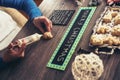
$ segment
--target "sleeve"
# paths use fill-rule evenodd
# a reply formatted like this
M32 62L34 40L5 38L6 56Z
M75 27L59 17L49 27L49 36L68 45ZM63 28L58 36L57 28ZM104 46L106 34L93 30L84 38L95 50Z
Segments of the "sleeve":
M19 10L23 10L29 17L31 19L35 18L36 17L43 15L42 14L40 10L37 6L33 0L0 0L0 6L2 6L14 8Z
M0 56L0 69L2 69L6 67L7 67L8 63L4 62L2 58Z

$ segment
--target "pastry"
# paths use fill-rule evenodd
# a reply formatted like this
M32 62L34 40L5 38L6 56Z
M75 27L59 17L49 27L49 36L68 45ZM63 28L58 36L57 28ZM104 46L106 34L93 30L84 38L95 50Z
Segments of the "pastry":
M114 25L116 25L120 24L120 15L117 15L114 19Z
M72 73L74 77L75 80L98 80L99 78L102 74L104 70L103 63L101 59L100 60L99 56L95 55L97 54L91 53L89 54L81 54L76 56L74 62L72 64Z
M116 25L118 26L114 26L112 29L111 34L114 36L119 36L120 38L120 25Z
M95 46L99 46L104 44L103 40L104 42L104 36L100 34L101 35L95 34L93 35L92 35L90 39L90 43Z
M111 14L113 18L117 16L118 14L118 12L116 11L112 11Z
M109 26L105 25L102 25L98 26L98 27L96 31L98 34L104 34L108 32L109 32L110 28Z
M113 45L120 45L120 39L118 37L114 36L113 39Z
M107 14L103 17L103 22L106 23L110 23L112 19L112 15L109 13Z
M113 36L109 34L110 35L107 35L105 40L107 41L104 41L104 43L109 45L110 46L116 45L120 45L120 41L119 37Z
M43 34L43 38L46 39L52 39L53 38L53 34L52 36L51 32L46 32Z
M120 9L116 7L111 7L110 9L114 11L119 11Z

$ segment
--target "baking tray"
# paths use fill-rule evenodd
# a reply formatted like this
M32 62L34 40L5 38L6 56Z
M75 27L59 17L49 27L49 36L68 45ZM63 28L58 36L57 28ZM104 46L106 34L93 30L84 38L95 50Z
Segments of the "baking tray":
M116 53L115 52L117 48L117 53L120 49L120 7L118 6L115 7L106 7L102 14L100 16L97 20L94 27L93 28L93 32L90 38L90 46L96 46L95 53L110 54Z

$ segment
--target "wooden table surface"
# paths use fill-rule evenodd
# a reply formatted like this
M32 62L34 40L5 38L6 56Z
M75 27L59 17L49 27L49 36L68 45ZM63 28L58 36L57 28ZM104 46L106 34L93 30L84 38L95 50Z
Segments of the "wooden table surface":
M54 38L50 40L45 40L41 39L41 40L32 44L28 46L27 47L25 51L25 58L20 61L16 62L17 63L12 64L5 69L0 71L0 80L74 80L71 71L71 64L77 54L77 52L79 49L81 47L85 49L89 49L90 50L88 46L89 40L90 35L92 31L92 27L94 26L95 22L100 15L101 13L104 9L106 4L105 4L104 0L103 0L101 4L98 6L96 11L89 24L87 25L89 25L86 30L75 51L65 71L61 71L53 69L46 67L46 65L50 59L59 42L64 34L68 26L57 26L53 25L52 34L53 32ZM119 73L120 75L120 54L115 54L111 55L99 55L102 60L103 60L104 66L104 71L102 75L99 80L120 80ZM49 17L53 10L64 9L74 9L77 11L78 8L73 1L74 0L43 0L43 1L39 7L45 16ZM37 32L40 33L38 29L35 28L33 24L29 21L18 34L14 40L30 35ZM86 2L84 2L83 6L87 6L89 0L86 0ZM5 51L5 50L1 51L0 52L1 56ZM71 21L73 19L72 17Z

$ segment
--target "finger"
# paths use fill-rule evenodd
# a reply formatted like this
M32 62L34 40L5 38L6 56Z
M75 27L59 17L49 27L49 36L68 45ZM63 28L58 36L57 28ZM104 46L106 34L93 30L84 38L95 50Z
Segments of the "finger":
M8 45L8 49L12 48L13 47L13 43L11 43Z
M24 49L21 49L19 55L17 56L23 56L24 54L23 55Z
M10 54L15 55L19 55L21 53L22 49L23 48L19 47L19 45L15 45L17 46L13 46L13 47L9 49Z
M25 47L26 47L26 42L24 38L22 41L22 46Z
M50 31L52 28L52 21L50 21Z
M11 48L10 50L9 48L9 54L12 56L16 57L17 54L16 51Z
M8 48L11 48L17 45L16 42L13 42L9 44Z
M34 25L43 33L44 33L44 29L40 26L43 26L41 25L41 21L42 20L38 19L42 17L36 17L33 21Z
M52 22L47 18L43 16L39 17L41 18L38 18L40 22L43 22L46 26L47 31L50 32L51 32L52 24Z
M23 40L23 43L19 49L20 54L19 55L20 57L24 57L24 53L26 46L26 42L25 44Z
M43 34L45 32L43 28L42 27L41 23L39 21L35 24L37 24L36 26Z
M17 51L13 49L10 50L10 55L17 58L17 57L21 57L21 55L24 55L22 54L24 50L22 49L20 49Z
M8 49L12 48L18 45L19 44L15 41L16 42L10 43L10 46L9 44Z
M25 50L26 44L25 40L23 38L22 43L21 45L18 44L14 47L17 48L13 50L19 51L17 52L21 54L21 52ZM17 40L17 42L18 42L18 41Z
M24 45L23 43L22 46L20 48L21 51L24 51L26 47L25 43Z
M43 34L45 32L43 28L42 29L41 25L39 25L38 28Z
M23 51L20 56L21 57L23 58L25 54L24 55L24 51Z
M51 32L52 27L52 23L49 19L48 21L50 22L46 22L47 27L47 31L50 32Z
M47 27L47 31L50 32L51 32L52 24L52 23L48 18L45 23Z

